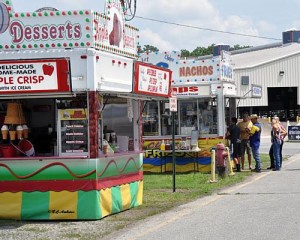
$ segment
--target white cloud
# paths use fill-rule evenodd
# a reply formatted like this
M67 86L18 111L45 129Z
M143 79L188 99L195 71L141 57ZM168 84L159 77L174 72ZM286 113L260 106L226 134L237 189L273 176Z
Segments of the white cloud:
M21 12L25 12L27 11L32 12L40 8L45 7L52 7L56 8L60 10L67 10L86 9L91 9L96 10L102 12L104 11L104 1L94 0L49 0L37 1L33 1L29 4L23 0L12 0L13 5L15 10Z
M207 0L188 0L184 1L154 0L140 0L138 3L138 10L137 15L185 25L191 26L196 28L189 28L137 19L142 30L145 27L152 30L158 37L155 39L160 39L165 42L171 42L177 49L174 50L183 49L193 50L199 46L204 46L204 47L221 42L223 42L232 46L236 44L243 45L250 45L254 46L267 43L270 41L264 39L248 37L198 29L196 27L227 32L239 33L241 34L258 36L268 28L270 35L275 27L265 21L258 22L257 27L254 22L249 18L241 17L236 15L226 16L228 17L222 16L220 11ZM143 37L142 44L148 44L144 41L148 39ZM141 37L143 34L141 31Z
M260 32L267 34L272 34L278 30L276 25L270 23L265 21L258 21L258 25L257 25Z
M254 46L267 43L269 41L262 39L236 35L204 30L192 28L189 28L159 23L149 23L153 26L152 29L161 40L170 42L178 49L171 49L174 50L186 49L191 51L200 46L206 47L212 44L216 44L220 42L223 42L232 46L237 44L242 45L250 45ZM184 18L180 23L183 24L196 27L227 32L239 33L249 35L260 36L259 28L255 28L252 22L246 19L243 19L237 16L231 16L225 19L218 15L214 15L208 20L200 20L197 18L185 20ZM141 42L146 44L143 38ZM144 35L141 32L140 36Z
M283 29L283 31L285 31L291 29L296 30L300 30L300 20L295 20L297 21L293 21L291 24L291 27L287 29Z
M156 47L161 51L170 51L174 50L175 47L174 46L170 41L160 38L162 37L157 33L156 33L149 29L142 29L144 30L140 31L140 38L142 42L142 48L144 44L145 45L151 45Z
M277 37L280 38L282 29L278 30L279 28L278 23L282 21L274 20L269 11L264 10L267 6L262 5L259 12L236 5L230 7L230 2L224 2L208 0L186 0L182 1L160 0L137 0L137 16L156 19L181 24L202 28L227 32L232 32L250 35ZM271 40L241 36L192 28L182 27L135 18L134 20L127 23L140 29L140 42L142 46L146 44L154 45L163 51L186 49L191 51L200 46L204 47L221 42L232 46L236 44L256 46L272 42ZM29 4L25 4L23 0L12 0L16 8L18 7L18 11L33 11L43 6L48 6L57 8L61 10L74 9L93 9L100 12L104 12L104 0L53 0L33 1ZM296 19L293 24L296 28L300 29L300 22ZM259 0L253 0L252 7ZM288 21L289 26L294 21ZM238 11L238 15L231 14ZM265 15L258 15L263 12ZM231 11L233 7L235 11Z

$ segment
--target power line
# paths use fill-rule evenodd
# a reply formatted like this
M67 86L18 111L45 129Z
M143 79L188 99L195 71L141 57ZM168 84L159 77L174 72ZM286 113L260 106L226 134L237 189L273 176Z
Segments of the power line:
M280 41L283 39L274 38L270 37L260 36L248 34L236 33L237 32L223 31L209 28L205 28L189 25L176 23L174 22L169 22L167 21L150 18L138 16L134 16L137 18L145 20L157 22L172 25L189 28L201 30L215 32L227 34L248 37L258 38L272 40Z

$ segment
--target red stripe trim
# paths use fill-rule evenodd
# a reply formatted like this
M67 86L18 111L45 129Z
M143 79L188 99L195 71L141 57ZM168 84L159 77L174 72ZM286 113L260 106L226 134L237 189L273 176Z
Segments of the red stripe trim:
M0 181L0 192L28 192L39 191L44 192L51 191L55 191L57 192L66 190L71 192L80 191L78 190L84 191L99 190L133 182L143 180L143 172L141 171L136 173L113 177L109 177L96 180L39 180L33 181L31 180L27 181L21 180L23 181Z

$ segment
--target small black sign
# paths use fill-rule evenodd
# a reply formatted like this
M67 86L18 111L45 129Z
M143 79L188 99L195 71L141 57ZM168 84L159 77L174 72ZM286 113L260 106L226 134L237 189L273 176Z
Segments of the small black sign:
M295 141L300 141L300 125L298 126L288 126L288 140Z

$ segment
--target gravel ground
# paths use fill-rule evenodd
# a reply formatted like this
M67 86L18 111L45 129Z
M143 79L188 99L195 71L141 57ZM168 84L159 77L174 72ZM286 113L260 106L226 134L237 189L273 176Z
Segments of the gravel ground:
M128 218L131 219L129 215L131 211L125 211L125 212L110 216L100 220L94 221L24 221L4 220L0 220L0 239L7 240L22 240L26 239L43 240L56 240L58 239L63 240L68 239L77 240L83 240L104 239L102 238L110 239L109 234L114 232L126 226L126 224L130 224L130 221L125 220Z

